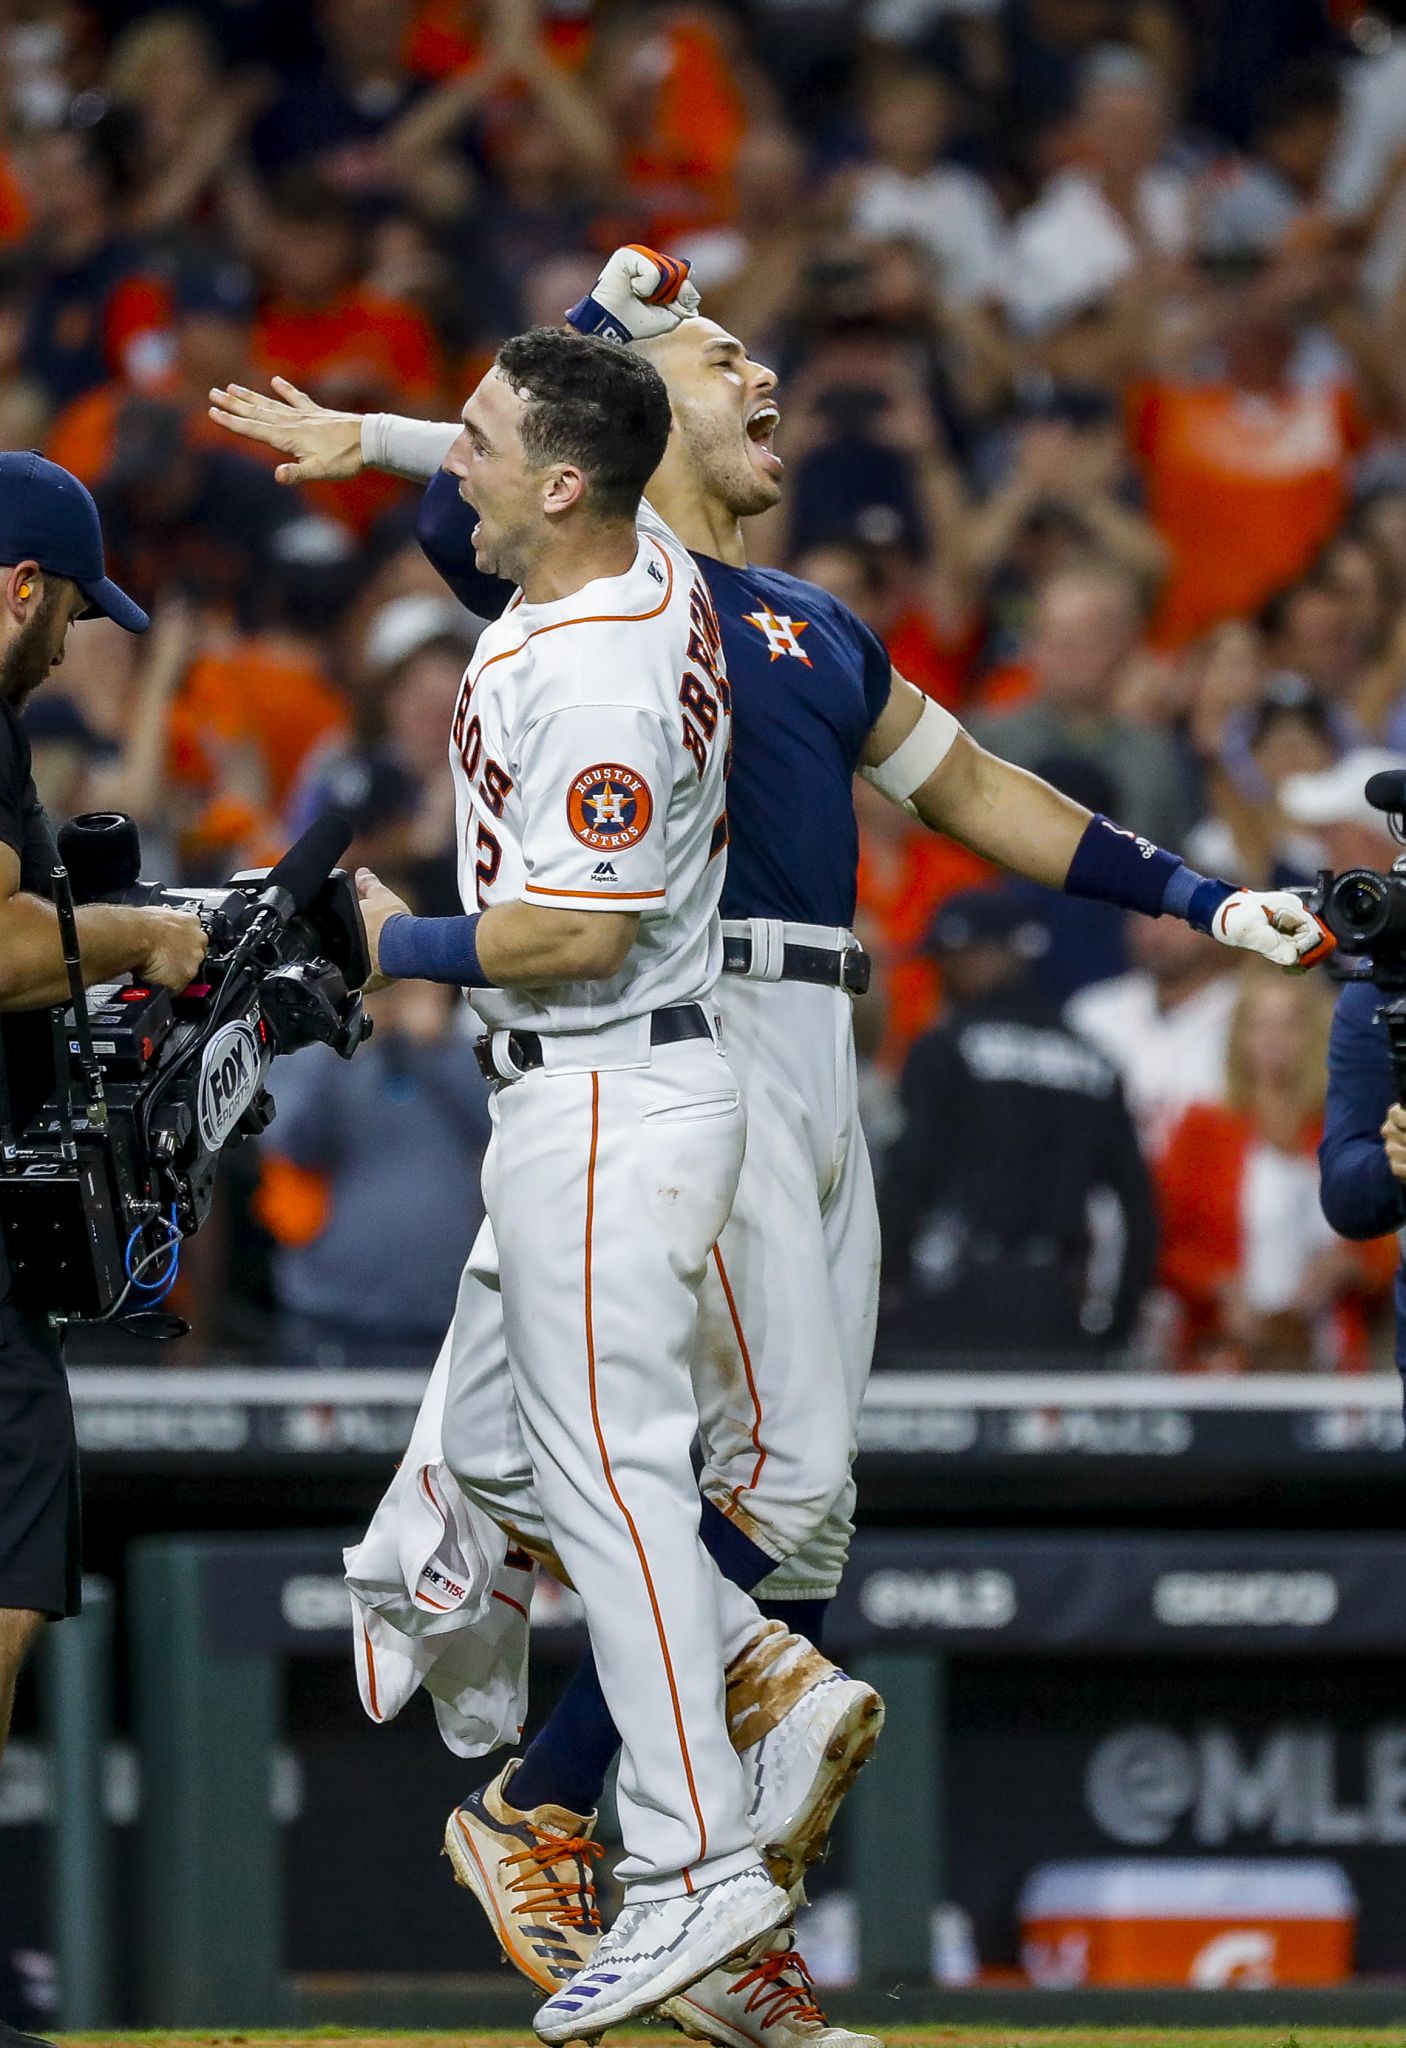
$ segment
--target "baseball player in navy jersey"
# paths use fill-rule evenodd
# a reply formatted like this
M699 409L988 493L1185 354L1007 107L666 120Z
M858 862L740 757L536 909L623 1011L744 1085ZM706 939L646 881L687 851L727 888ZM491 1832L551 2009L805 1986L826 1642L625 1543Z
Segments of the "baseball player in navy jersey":
M952 718L896 675L878 638L830 594L780 572L748 567L741 522L778 502L776 377L699 311L679 266L637 249L618 251L572 321L640 348L662 371L675 425L645 508L689 546L714 598L735 709L719 1012L748 1113L748 1144L733 1211L712 1256L694 1375L704 1443L704 1540L734 1583L752 1586L771 1622L743 1642L728 1671L733 1733L753 1786L752 1825L776 1872L790 1881L813 1854L877 1728L878 1702L813 1651L848 1548L857 1414L872 1350L879 1252L872 1186L857 1115L849 1002L869 968L851 933L859 843L850 783L857 771L931 827L1048 886L1190 920L1217 938L1288 966L1308 964L1327 945L1324 932L1292 895L1255 895L1209 879L977 747ZM447 1846L519 1967L545 1981L523 1931L590 1953L550 1886L589 1881L581 1864L551 1863L550 1841L578 1838L614 1750L615 1737L589 1665L523 1757L451 1817ZM329 413L282 382L275 401L237 390L212 395L223 423L284 452L283 481L355 474L364 462L425 477L444 456L453 427ZM817 2012L798 1961L780 1945L757 1973L715 1972L664 2008L686 2031L724 2043L846 2038ZM456 480L441 474L428 487L418 527L426 552L471 609L495 614L506 593L478 573ZM529 1541L534 1532L523 1489L526 1461L510 1442L501 1444L498 1517ZM471 1383L464 1388L459 1426L482 1424L485 1404ZM486 1356L501 1344L485 1301L476 1328Z

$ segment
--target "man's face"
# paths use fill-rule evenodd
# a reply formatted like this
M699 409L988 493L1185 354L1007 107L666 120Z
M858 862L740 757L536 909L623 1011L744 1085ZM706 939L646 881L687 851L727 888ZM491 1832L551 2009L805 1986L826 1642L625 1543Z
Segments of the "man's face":
M479 514L472 536L479 570L521 583L525 566L535 558L547 534L543 497L545 476L530 465L520 438L526 403L495 367L486 374L462 410L463 430L445 458L444 468L459 480L460 497Z
M39 607L14 638L0 659L0 696L17 712L53 669L62 663L68 629L86 602L76 585L65 578L46 579Z
M1138 618L1132 598L1113 585L1072 576L1049 583L1039 601L1029 656L1046 700L1069 710L1105 710L1121 669L1137 642Z
M771 446L781 416L772 398L778 381L773 371L749 359L742 344L714 321L695 317L642 347L645 354L664 378L682 451L704 491L732 516L742 519L768 510L780 500L783 465Z

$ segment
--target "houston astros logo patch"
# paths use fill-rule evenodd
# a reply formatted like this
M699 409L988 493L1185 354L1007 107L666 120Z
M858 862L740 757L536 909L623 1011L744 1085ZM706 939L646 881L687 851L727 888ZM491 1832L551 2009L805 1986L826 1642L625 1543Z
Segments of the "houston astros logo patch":
M567 799L568 821L574 837L590 848L612 852L624 851L638 843L648 830L652 815L652 799L647 785L637 773L621 764L600 764L584 770L571 784Z

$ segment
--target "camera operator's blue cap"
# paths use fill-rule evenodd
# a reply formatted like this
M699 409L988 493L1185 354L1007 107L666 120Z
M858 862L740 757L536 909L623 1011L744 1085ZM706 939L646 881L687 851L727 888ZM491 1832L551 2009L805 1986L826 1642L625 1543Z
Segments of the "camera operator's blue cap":
M68 471L34 451L0 453L0 562L10 565L33 559L44 572L72 580L89 602L80 617L106 616L131 633L146 632L150 622L147 613L106 574L98 508L89 490Z

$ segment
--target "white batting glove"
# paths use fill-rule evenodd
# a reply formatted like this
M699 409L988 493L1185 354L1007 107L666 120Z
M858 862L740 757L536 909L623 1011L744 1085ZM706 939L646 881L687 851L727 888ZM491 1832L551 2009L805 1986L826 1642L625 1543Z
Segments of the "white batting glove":
M1312 967L1334 950L1336 942L1329 930L1295 893L1287 891L1259 892L1242 889L1229 896L1215 913L1211 925L1212 934L1221 944L1258 953L1281 967L1301 971Z
M689 279L690 263L642 245L628 245L615 249L589 294L566 314L567 322L583 334L593 334L622 343L654 338L668 332L699 312L700 295Z

